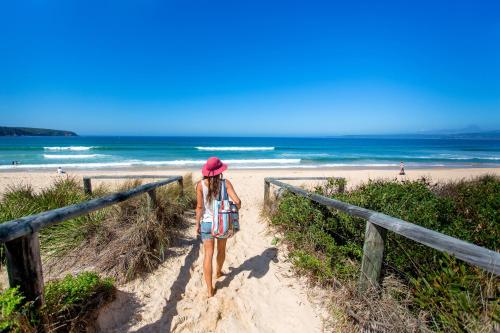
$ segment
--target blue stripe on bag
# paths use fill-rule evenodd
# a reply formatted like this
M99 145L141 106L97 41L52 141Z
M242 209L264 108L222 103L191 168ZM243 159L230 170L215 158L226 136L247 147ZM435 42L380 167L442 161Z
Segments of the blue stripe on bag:
M231 212L231 207L226 187L225 179L221 183L221 187L218 200L213 200L213 204L214 220L212 226L212 236L220 238L224 238L228 237L231 225L231 219L234 213Z

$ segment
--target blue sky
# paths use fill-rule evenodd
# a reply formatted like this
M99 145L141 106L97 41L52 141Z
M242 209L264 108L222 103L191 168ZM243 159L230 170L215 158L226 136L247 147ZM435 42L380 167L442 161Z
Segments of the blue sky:
M37 1L4 1L0 7L0 125L25 126L69 129L81 134L184 135L313 135L396 133L462 127L474 124L486 129L500 129L500 1L152 1Z

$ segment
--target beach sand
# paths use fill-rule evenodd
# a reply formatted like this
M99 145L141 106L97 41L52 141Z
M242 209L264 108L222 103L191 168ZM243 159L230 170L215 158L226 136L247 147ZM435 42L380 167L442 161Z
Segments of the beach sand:
M98 322L102 332L267 332L324 332L323 319L329 316L328 310L316 296L312 296L309 288L304 281L295 277L290 273L291 267L283 252L272 245L273 234L259 215L263 198L263 179L267 176L331 176L346 177L349 187L370 179L386 178L415 179L429 176L433 181L458 179L481 175L486 173L500 175L500 169L473 168L469 169L409 169L406 176L397 176L398 170L354 169L316 169L312 170L282 169L250 170L231 170L226 173L242 200L241 221L242 230L229 240L224 271L228 274L216 281L216 296L207 300L202 271L203 252L194 232L194 222L191 217L191 227L186 231L185 235L172 250L173 255L154 272L145 277L120 286L117 299L101 311ZM3 192L7 186L21 182L31 185L36 189L49 185L58 174L44 172L0 172L0 188ZM110 174L159 174L182 175L192 171L195 178L199 177L198 171L186 170L154 170L70 171L69 176L81 177L85 175ZM302 184L307 182L299 181L295 184Z
M454 168L406 169L406 176L398 176L399 168L385 169L370 168L366 169L360 168L291 169L243 169L229 170L224 174L229 178L234 180L236 188L245 187L259 188L258 194L263 194L263 179L267 177L290 176L327 176L345 177L350 186L358 184L369 179L377 179L381 178L390 179L417 179L424 176L429 177L434 181L449 180L472 177L484 174L500 174L500 168ZM57 178L70 176L71 177L81 178L84 176L105 175L184 175L191 172L196 179L200 179L201 175L198 169L160 169L132 168L134 169L96 170L70 170L65 174L59 175L55 171L0 171L0 193L4 192L9 186L17 184L31 184L35 190L48 186ZM93 184L105 183L110 184L116 183L116 180L92 180Z

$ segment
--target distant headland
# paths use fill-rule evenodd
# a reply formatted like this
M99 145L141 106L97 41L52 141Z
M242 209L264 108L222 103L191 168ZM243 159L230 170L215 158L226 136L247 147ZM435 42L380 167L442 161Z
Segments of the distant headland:
M16 127L8 127L0 126L0 136L79 136L75 132L63 130L46 129L40 128Z

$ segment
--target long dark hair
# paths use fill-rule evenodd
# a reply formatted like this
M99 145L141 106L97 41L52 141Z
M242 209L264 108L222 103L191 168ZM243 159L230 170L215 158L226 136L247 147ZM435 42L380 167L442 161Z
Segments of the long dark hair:
M220 175L212 176L206 176L202 178L208 180L208 190L207 199L210 203L211 202L216 199L217 199L220 189L221 184L222 174L218 174Z

